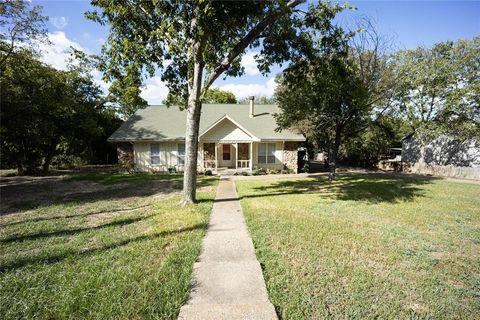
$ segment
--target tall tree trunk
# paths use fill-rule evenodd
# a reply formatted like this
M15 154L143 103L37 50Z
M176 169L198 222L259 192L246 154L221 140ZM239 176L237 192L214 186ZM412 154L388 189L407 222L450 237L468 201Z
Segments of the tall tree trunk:
M183 196L182 203L194 203L196 200L196 189L197 167L199 126L201 110L201 103L199 99L195 101L191 102L189 97L189 103L186 122L186 139L185 144L186 154L184 171L183 190Z
M186 154L184 171L183 190L182 204L193 203L196 201L196 189L197 169L198 147L199 128L202 104L200 98L202 86L203 66L204 68L203 57L203 45L201 40L194 45L193 52L194 57L193 78L189 85L189 93L186 126L185 150Z
M337 124L335 131L335 133L334 144L329 156L329 181L331 181L335 180L336 176L336 170L338 153L339 147L341 143L341 127Z

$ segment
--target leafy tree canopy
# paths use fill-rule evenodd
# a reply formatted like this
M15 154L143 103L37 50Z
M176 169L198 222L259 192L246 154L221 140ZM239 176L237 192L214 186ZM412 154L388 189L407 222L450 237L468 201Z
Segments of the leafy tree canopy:
M480 137L480 35L470 40L449 41L437 44L431 48L420 48L397 52L393 57L392 62L398 83L398 89L395 96L395 109L409 124L412 129L421 140L430 139L441 134L446 134L458 138Z
M99 65L108 81L112 82L111 90L116 96L125 113L130 114L139 106L146 103L139 97L144 71L152 77L158 69L171 94L182 102L181 106L188 108L186 123L186 151L184 177L184 203L195 201L198 140L202 100L214 81L221 76L238 76L244 73L240 57L250 48L261 48L255 59L261 73L268 73L272 64L279 63L312 53L311 40L313 33L325 43L336 42L340 32L332 23L335 14L346 6L322 2L308 5L307 10L297 8L304 0L274 1L177 1L113 2L109 0L95 0L91 2L100 9L87 13L87 17L102 24L110 24L110 31L107 43L103 48Z
M410 132L407 123L403 120L390 115L382 115L367 128L357 135L346 141L341 147L339 151L339 156L342 160L347 162L349 166L375 167L382 156L392 156L391 147L401 147L401 139Z
M47 172L55 157L61 155L71 158L75 157L89 161L95 161L99 156L105 157L104 151L108 149L106 138L121 124L113 110L107 107L100 88L92 82L84 63L72 65L68 71L57 70L39 61L31 50L23 49L12 53L6 61L5 69L0 78L2 85L0 89L0 98L2 105L0 114L1 128L1 166L15 166L19 172L35 173L40 165Z
M335 171L339 149L343 143L359 134L371 125L375 118L384 113L391 97L391 87L394 83L386 63L387 58L383 51L379 50L381 41L373 31L372 37L364 38L359 44L352 41L353 33L346 33L337 47L326 46L322 41L316 42L319 48L316 55L308 59L298 60L289 66L277 80L278 86L275 94L281 113L276 116L279 129L293 128L302 132L318 150L327 151L331 179L335 178Z
M331 18L344 7L321 2L316 5L310 5L308 11L295 11L294 8L304 1L294 0L288 2L258 1L253 2L207 1L179 2L159 1L149 1L134 3L129 1L113 3L107 0L96 0L91 3L102 10L87 12L86 17L102 24L110 24L109 39L103 48L99 66L104 72L106 80L112 82L111 90L118 97L124 112L128 114L146 103L139 96L145 70L151 77L158 69L172 96L181 98L185 107L188 96L188 85L192 86L194 61L199 60L206 75L203 82L203 95L207 92L210 86L222 73L227 76L238 76L245 73L240 61L247 48L262 47L256 58L259 70L263 73L268 73L272 64L291 59L301 51L307 52L310 34L306 31L312 28L317 29L326 42L328 37L332 38L336 31L331 24ZM201 47L199 57L194 57L196 45Z
M8 57L24 44L34 49L36 44L40 41L48 42L46 37L47 29L45 23L49 19L41 14L42 7L37 5L31 7L30 2L23 0L9 0L0 2L0 51L1 55L0 62L0 70L3 70Z
M209 88L206 92L202 100L203 103L220 103L231 104L237 103L236 97L233 93L229 91L225 91L218 88ZM169 106L181 106L184 102L182 98L176 97L169 93L163 103Z
M223 103L232 104L237 103L237 99L233 93L229 91L225 91L217 88L211 88L206 91L202 100L203 103Z

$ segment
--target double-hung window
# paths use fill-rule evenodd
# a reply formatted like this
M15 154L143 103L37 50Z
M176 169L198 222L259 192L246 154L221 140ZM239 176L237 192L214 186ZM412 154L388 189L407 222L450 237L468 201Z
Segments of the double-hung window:
M258 163L263 164L275 163L275 159L276 145L275 143L260 143L258 147Z
M151 144L150 145L150 164L155 165L160 164L160 147L159 143L153 143Z
M177 147L178 159L178 164L180 165L184 165L185 163L185 144L183 143L178 143Z

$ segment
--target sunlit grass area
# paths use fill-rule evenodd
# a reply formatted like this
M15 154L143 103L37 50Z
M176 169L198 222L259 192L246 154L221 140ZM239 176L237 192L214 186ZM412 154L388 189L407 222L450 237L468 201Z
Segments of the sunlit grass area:
M8 176L12 176L17 174L17 170L15 169L1 169L0 172L0 177Z
M125 178L101 174L101 179L93 176L55 182L32 182L9 186L2 190L2 198L5 202L0 219L0 312L2 319L39 318L46 319L74 318L79 319L175 319L188 293L193 265L199 253L201 240L205 232L213 201L217 179L210 177L199 178L199 204L183 206L179 204L180 200L181 177L176 176L164 177L159 176L131 175ZM22 194L25 194L28 205L22 206Z
M362 318L394 319L417 318L446 319L477 319L480 311L480 185L459 183L432 179L418 180L366 175L341 176L337 182L329 183L323 177L293 180L237 181L237 186L249 229L256 248L257 257L262 265L270 298L282 319Z

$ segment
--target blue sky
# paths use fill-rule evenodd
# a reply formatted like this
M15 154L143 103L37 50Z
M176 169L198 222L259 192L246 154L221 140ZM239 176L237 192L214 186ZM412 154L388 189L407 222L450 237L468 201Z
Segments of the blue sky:
M349 24L361 17L370 17L375 21L377 29L385 36L394 37L398 48L413 48L420 45L429 46L441 41L463 39L469 39L480 34L480 1L351 1L349 3L359 8L354 11L345 11L338 16L337 21L342 24ZM48 48L42 48L45 52L44 61L58 68L65 68L65 59L68 55L68 48L72 46L90 53L98 53L102 44L108 36L108 27L103 27L84 18L84 12L92 9L89 1L34 1L33 4L41 4L44 8L44 14L50 17L48 24L50 36L53 46ZM275 85L273 81L275 74L282 69L278 67L272 68L272 74L265 77L259 74L255 67L253 59L254 52L249 52L242 61L248 73L238 78L229 78L225 80L218 79L215 86L234 92L237 98L253 95L261 95L270 96L273 92ZM159 77L147 80L142 96L151 104L160 104L168 91ZM101 72L95 72L92 76L105 89L109 86L101 80Z

